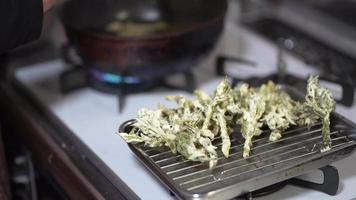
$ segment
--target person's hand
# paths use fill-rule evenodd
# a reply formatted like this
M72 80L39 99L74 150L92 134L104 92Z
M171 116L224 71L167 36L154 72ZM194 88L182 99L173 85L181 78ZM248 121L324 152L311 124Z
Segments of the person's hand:
M65 0L43 0L43 11L44 13L57 4L58 4L64 1Z

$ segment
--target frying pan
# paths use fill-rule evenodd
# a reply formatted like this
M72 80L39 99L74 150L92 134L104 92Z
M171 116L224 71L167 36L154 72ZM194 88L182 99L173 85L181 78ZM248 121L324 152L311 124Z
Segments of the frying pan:
M227 6L227 0L71 0L64 5L61 12L61 16L69 41L73 44L83 61L84 65L97 72L107 73L124 77L135 77L144 80L154 79L172 73L186 70L192 67L201 57L212 49L223 29L223 22ZM123 34L107 31L107 27L112 23L141 25L150 25L165 24L159 31L145 31L132 34L128 33Z

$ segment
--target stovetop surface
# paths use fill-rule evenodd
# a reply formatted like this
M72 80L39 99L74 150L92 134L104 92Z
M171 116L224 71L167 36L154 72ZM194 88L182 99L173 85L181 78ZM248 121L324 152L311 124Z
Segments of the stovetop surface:
M119 177L142 199L169 199L173 198L170 194L149 171L144 168L131 151L128 146L116 133L120 124L127 120L135 118L138 109L143 107L150 108L156 108L158 103L171 104L165 101L165 96L182 94L188 96L192 94L181 91L159 89L144 93L133 94L126 97L126 105L121 114L117 111L117 99L115 95L102 93L90 88L81 89L65 95L60 93L58 82L59 74L69 67L60 59L48 62L22 68L16 72L16 78L28 88L35 96L42 103L80 139ZM193 70L197 76L197 87L212 93L216 85L224 78L215 76L215 59L218 54L233 55L249 60L255 61L258 65L254 68L241 66L235 68L236 64L230 63L228 68L230 73L242 77L247 77L251 75L263 76L276 71L277 49L273 44L253 33L238 26L233 22L228 21L222 38L214 52L198 66ZM334 163L339 170L341 181L339 194L334 197L315 191L289 186L278 192L259 199L348 199L355 198L354 186L356 182L356 170L353 166L356 162L356 154L344 160ZM308 67L303 62L288 54L284 54L288 67L288 72L302 78L306 78L310 74L316 74L315 68ZM337 111L351 120L356 122L356 106L349 108L338 105Z

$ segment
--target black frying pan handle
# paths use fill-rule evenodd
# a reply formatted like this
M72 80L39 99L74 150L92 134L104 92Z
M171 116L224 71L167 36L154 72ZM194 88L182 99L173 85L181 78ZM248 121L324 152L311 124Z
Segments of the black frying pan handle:
M342 95L341 99L337 99L336 102L348 107L350 107L353 105L354 99L354 94L355 90L354 86L348 83L346 83L340 80L328 78L329 77L320 76L319 79L327 82L334 83L341 86L342 90Z

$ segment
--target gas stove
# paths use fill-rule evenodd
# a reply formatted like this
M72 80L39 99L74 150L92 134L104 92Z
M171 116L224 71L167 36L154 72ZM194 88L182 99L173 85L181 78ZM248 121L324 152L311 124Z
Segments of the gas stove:
M53 115L55 120L61 121L71 134L73 134L93 152L102 163L113 172L111 177L118 177L135 193L142 199L174 199L170 192L160 184L154 176L139 162L127 145L116 133L120 124L127 120L135 118L138 109L144 107L153 109L160 103L171 105L165 101L165 96L181 94L192 97L190 92L174 88L170 90L160 88L138 93L133 93L125 97L127 103L121 113L117 113L117 95L103 93L89 87L78 88L68 93L62 93L60 82L63 72L73 69L61 59L51 61L21 68L16 71L15 76L16 81L35 99ZM302 60L287 52L283 52L282 59L280 48L271 42L241 26L236 26L236 22L232 20L227 20L224 33L218 46L208 57L192 70L196 78L196 87L212 93L220 81L227 75L235 82L242 80L249 80L254 84L258 80L268 77L272 77L277 80L289 79L290 75L297 80L305 80L311 74L319 74L318 68L311 67ZM356 170L353 166L356 162L356 154L333 164L339 172L340 180L340 187L336 199L350 199L356 197L353 187L356 183ZM282 190L257 199L333 199L334 197L321 192L290 185L286 185ZM337 112L356 122L356 106L351 103L347 105L337 104ZM342 86L329 81L322 83L330 87L337 99L343 99ZM320 175L318 171L314 171L303 178L320 181Z

